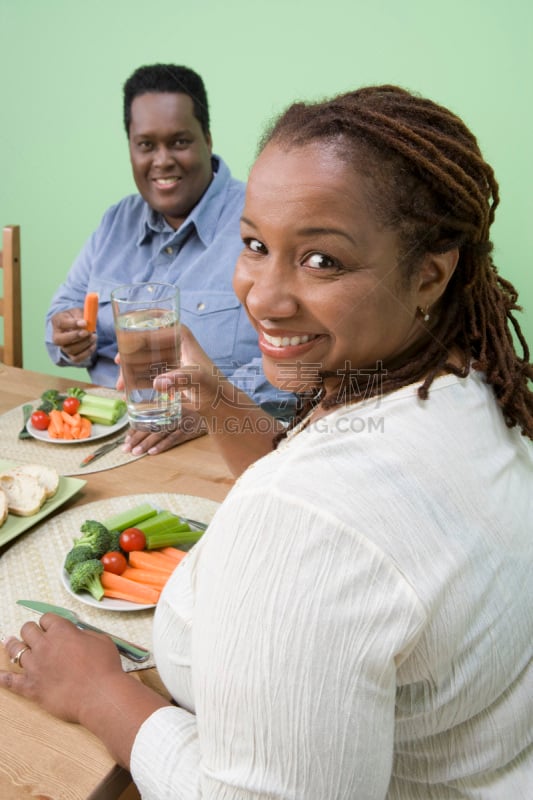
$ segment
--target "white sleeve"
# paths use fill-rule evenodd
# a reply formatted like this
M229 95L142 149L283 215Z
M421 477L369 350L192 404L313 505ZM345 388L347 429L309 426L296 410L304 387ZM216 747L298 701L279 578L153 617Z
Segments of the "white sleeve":
M195 716L185 710L173 707L165 707L152 714L141 727L135 741L131 756L131 774L143 800L194 800L201 797L199 790L199 775L200 753Z
M378 548L357 532L312 505L271 491L247 497L237 491L222 507L198 563L192 656L196 717L180 709L167 709L148 719L138 735L132 758L132 773L145 799L155 798L226 800L358 798L384 800L392 769L396 681L396 669L414 645L424 622L424 612L409 584Z

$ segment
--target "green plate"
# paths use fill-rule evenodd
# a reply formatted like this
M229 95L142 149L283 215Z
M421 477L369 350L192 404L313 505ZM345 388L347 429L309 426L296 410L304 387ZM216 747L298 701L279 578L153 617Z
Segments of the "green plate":
M58 489L54 496L48 499L37 513L31 516L24 517L14 515L10 513L4 523L0 528L0 547L1 547L28 530L72 497L85 485L87 481L70 477L60 476ZM0 459L0 471L6 471L17 466L14 462L6 461Z

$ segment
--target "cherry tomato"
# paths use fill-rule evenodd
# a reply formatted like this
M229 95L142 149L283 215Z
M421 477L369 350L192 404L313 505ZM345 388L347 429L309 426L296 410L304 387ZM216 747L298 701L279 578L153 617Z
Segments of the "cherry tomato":
M146 539L144 534L139 528L129 528L122 531L122 532L119 538L119 542L120 546L125 552L129 552L139 550L144 550L146 545Z
M80 404L80 400L73 396L68 396L63 402L63 410L70 415L74 415L78 411Z
M117 551L110 551L102 556L100 559L104 567L105 571L119 575L123 573L127 566L127 561L125 556L121 553Z
M47 430L50 422L50 418L46 412L40 410L36 410L31 415L31 422L34 427L38 430L42 431Z

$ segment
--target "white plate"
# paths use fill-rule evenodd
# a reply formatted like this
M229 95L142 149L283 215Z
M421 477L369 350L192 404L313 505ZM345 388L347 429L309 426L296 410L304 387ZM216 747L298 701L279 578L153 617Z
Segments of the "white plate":
M171 493L150 493L140 495L120 496L85 504L60 514L49 523L49 529L45 525L42 530L48 541L54 540L54 569L60 570L61 584L71 597L83 604L104 611L130 612L153 608L153 605L145 605L112 598L104 598L98 602L88 593L74 593L70 586L69 577L63 567L66 555L73 545L73 539L80 535L77 531L86 519L106 520L113 515L138 506L145 502L149 503L156 511L166 509L178 515L185 515L206 523L210 522L219 506L218 502L196 496ZM51 596L47 599L59 605L64 605L64 598ZM22 587L23 596L28 596L29 587ZM61 539L55 531L58 525L61 529ZM98 620L89 618L88 621L98 624Z
M36 429L29 419L26 427L29 434L36 439L49 443L64 445L75 445L86 444L110 435L123 428L128 424L128 416L126 412L114 425L106 425L93 423L90 436L86 438L77 440L61 439L51 438L47 430L43 431Z
M117 599L104 597L101 601L98 601L87 592L79 593L74 593L71 588L68 573L63 569L61 575L61 579L64 586L71 596L83 603L87 605L92 606L101 610L118 611L137 611L154 608L155 604L149 605L145 605Z

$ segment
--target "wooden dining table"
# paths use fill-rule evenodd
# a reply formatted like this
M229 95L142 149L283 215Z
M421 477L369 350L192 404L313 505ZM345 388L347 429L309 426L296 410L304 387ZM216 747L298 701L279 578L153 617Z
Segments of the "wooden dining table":
M100 741L80 726L58 720L29 701L0 688L0 800L19 800L26 798L45 800L112 800L138 797L128 772L116 764ZM234 479L211 438L204 436L155 456L145 456L113 468L94 472L86 476L86 483L79 492L52 514L61 514L66 510L117 496L144 494L149 491L175 493L222 501L233 485ZM89 389L91 384L6 366L0 363L0 416L27 402L35 401L46 390L52 388L64 391L75 384ZM161 693L166 692L153 667L133 672L137 678ZM9 662L4 649L0 647L0 669L15 669ZM9 442L0 441L0 458L10 459ZM0 549L0 558L15 543L11 542ZM0 616L0 629L4 635L17 635L19 631L3 631ZM2 597L4 586L0 585L0 607L5 606Z

